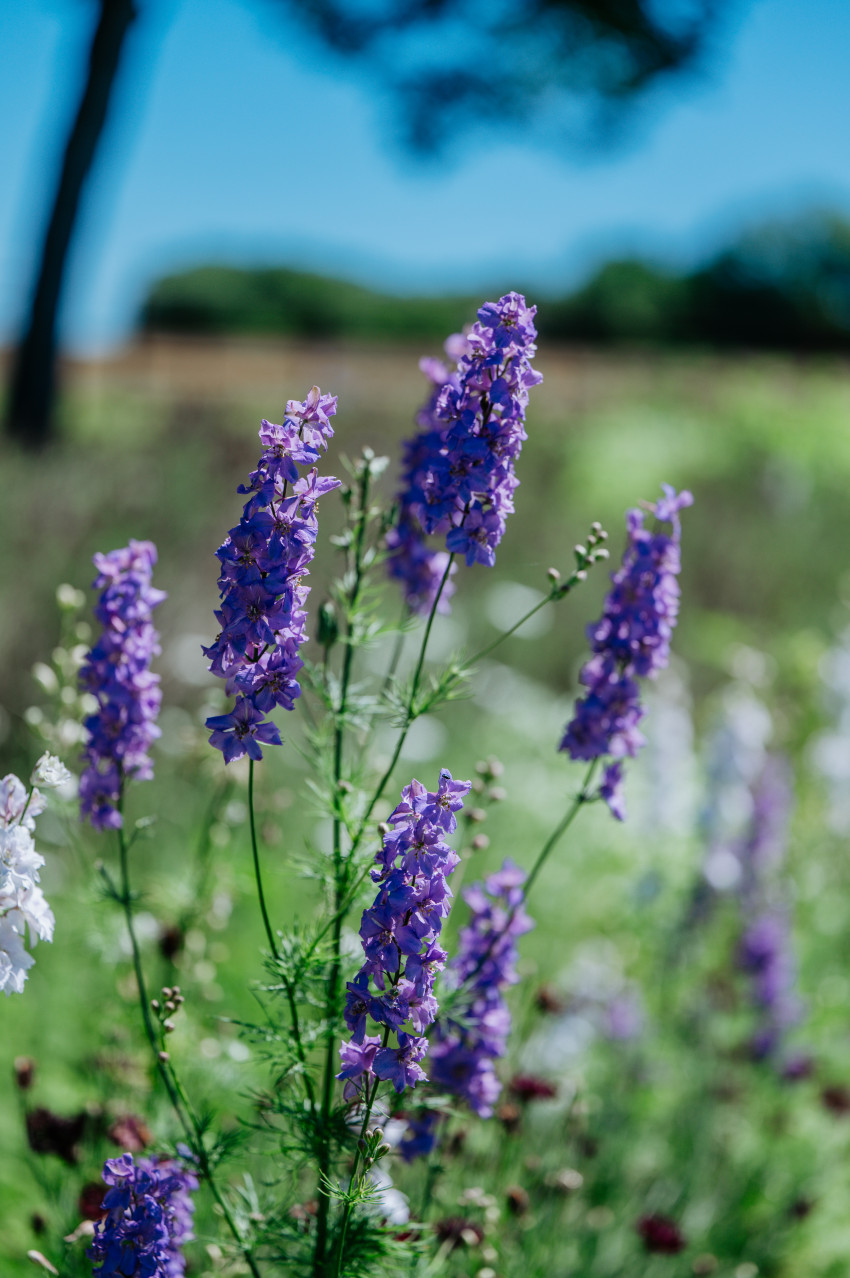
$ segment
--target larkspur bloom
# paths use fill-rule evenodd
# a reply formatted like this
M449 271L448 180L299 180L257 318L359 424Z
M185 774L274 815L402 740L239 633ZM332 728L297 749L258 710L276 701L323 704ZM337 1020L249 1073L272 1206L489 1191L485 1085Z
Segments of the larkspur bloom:
M430 792L415 778L402 792L401 801L387 821L388 828L371 877L379 888L373 905L363 912L360 933L365 962L348 986L344 1016L352 1038L339 1049L343 1066L337 1077L346 1081L346 1092L351 1097L375 1078L391 1082L398 1093L427 1078L420 1064L428 1046L423 1031L434 1021L438 1008L432 992L436 975L445 965L447 955L437 942L453 897L446 880L460 859L444 838L457 827L456 812L461 809L471 783L455 781L445 768L440 774L437 792ZM370 1022L383 1032L375 1035L366 1034Z
M80 670L80 686L98 700L97 710L84 721L88 739L83 756L87 766L80 779L81 818L90 820L95 828L119 828L123 822L118 807L125 779L148 780L154 773L148 750L160 733L155 721L160 707L159 677L150 671L151 658L159 653L158 634L151 621L152 612L167 596L150 584L157 555L154 543L132 540L127 547L93 557L98 573L93 585L102 594L93 612L104 629Z
M751 1045L754 1056L759 1059L782 1057L786 1032L802 1018L803 1005L795 991L796 969L792 943L790 909L784 900L780 872L785 853L792 801L791 781L786 759L768 753L761 771L751 784L752 805L749 829L733 850L741 867L737 888L744 925L737 953L738 966L749 977L751 999L756 1013L757 1023Z
M72 780L72 775L58 757L45 752L37 762L31 776L31 784L40 785L46 788L60 788L68 784Z
M407 604L415 612L430 611L452 554L463 554L467 564L482 563L491 567L509 515L514 510L513 493L519 483L514 468L526 436L524 424L530 389L543 379L530 364L536 350L535 307L528 307L521 295L511 292L494 303L484 303L468 333L454 335L446 342L446 354L457 363L454 371L439 360L423 360L420 366L433 385L430 397L416 419L421 431L406 447L397 525L388 535L388 572L402 583ZM446 535L445 551L432 551L424 540L427 535ZM450 585L447 581L440 602L444 612Z
M33 837L35 818L45 809L45 801L36 788L29 792L18 777L10 774L0 780L0 989L6 994L21 993L34 959L26 948L27 932L33 945L37 939L52 940L55 919L39 885L39 871L45 859L37 852Z
M313 387L304 402L288 401L282 425L263 421L259 434L264 448L256 469L238 490L248 496L240 523L232 529L216 554L222 567L218 581L222 603L215 615L222 628L214 643L202 650L210 660L210 672L226 681L226 692L237 698L232 712L207 719L211 744L222 751L226 764L247 754L254 760L262 759L262 744L281 744L278 728L266 717L277 705L291 711L301 690L296 677L303 664L299 651L306 638L306 602L310 589L303 584L316 549L318 500L341 483L333 477L320 477L315 463L333 435L330 419L336 412L337 399ZM298 468L311 467L307 475L301 475Z
M669 661L671 635L677 619L680 592L677 579L680 569L680 510L692 504L692 495L686 491L678 494L668 485L663 485L664 496L648 510L661 523L671 524L671 534L646 529L644 511L631 509L627 516L628 541L621 567L611 575L612 587L605 601L602 617L587 628L593 655L583 668L580 679L588 693L578 700L559 747L574 759L587 761L609 758L598 793L618 820L625 819L622 767L623 757L634 757L645 741L638 727L644 715L637 678L654 677Z
M512 1019L504 997L505 988L516 983L517 939L535 925L523 908L525 872L507 859L499 872L465 890L464 898L471 911L470 922L459 933L458 951L449 968L449 977L455 988L463 988L465 996L455 1017L438 1021L427 1060L432 1084L462 1098L477 1115L489 1118L502 1089L495 1071L494 1062L505 1054ZM417 1150L427 1149L427 1134L418 1133Z
M194 1210L191 1193L198 1188L198 1178L191 1168L175 1160L143 1157L136 1163L131 1153L106 1161L102 1175L109 1188L103 1200L106 1215L96 1223L94 1240L87 1254L95 1263L94 1278L182 1278L187 1264L180 1248L193 1238L192 1217Z

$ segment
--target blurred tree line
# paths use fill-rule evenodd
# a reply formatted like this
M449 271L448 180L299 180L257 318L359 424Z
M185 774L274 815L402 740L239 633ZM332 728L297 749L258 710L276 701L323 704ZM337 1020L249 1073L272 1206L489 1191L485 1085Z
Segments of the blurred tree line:
M653 0L520 0L494 5L488 0L378 0L365 6L357 0L253 0L257 8L298 23L324 48L368 64L373 83L395 100L408 143L414 151L433 151L482 124L500 131L544 122L557 139L601 139L614 133L631 114L630 109L655 83L697 65L729 0L691 0L686 4L657 5ZM45 444L51 432L58 339L57 318L67 263L87 178L94 164L132 28L147 9L144 0L97 0L84 88L72 119L44 230L31 296L12 370L5 412L6 431L29 447Z
M541 305L538 328L549 339L595 344L644 343L663 345L680 344L800 351L838 351L850 349L850 223L827 213L812 213L790 221L770 223L748 231L695 270L677 272L638 258L608 261L574 292ZM478 301L471 297L390 297L347 282L281 268L249 269L207 265L169 276L154 284L139 318L141 331L204 334L280 335L389 341L424 340L440 341L472 316Z

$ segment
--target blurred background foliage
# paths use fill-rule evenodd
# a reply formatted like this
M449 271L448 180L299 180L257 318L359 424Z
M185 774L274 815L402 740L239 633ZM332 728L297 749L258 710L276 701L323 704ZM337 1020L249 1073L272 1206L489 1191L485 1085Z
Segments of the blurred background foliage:
M846 351L850 346L850 223L836 213L812 211L787 220L775 220L749 229L695 268L679 272L641 257L609 260L569 294L548 299L540 314L542 338L593 345L687 346L801 351ZM281 268L240 268L211 265L192 268L156 281L145 300L139 318L140 331L205 334L270 334L401 342L414 338L438 340L472 312L472 299L382 295L346 282Z

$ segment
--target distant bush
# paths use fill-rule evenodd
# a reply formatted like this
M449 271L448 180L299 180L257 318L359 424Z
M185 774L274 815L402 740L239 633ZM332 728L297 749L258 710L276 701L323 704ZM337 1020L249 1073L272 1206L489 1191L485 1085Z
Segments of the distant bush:
M541 334L548 339L596 344L678 344L793 350L850 350L850 223L832 214L812 213L790 221L769 223L749 231L697 269L681 274L638 258L607 262L572 294L541 305L537 323ZM286 269L245 269L207 265L167 277L155 284L141 311L142 330L204 334L266 334L389 341L441 339L445 332L459 329L473 307L467 297L398 297L378 293L354 284Z
M244 269L222 266L204 266L166 277L155 284L143 306L140 319L143 330L203 334L287 335L320 338L354 337L384 341L443 337L447 331L458 330L474 306L466 298L403 298L386 296L351 283L282 268Z

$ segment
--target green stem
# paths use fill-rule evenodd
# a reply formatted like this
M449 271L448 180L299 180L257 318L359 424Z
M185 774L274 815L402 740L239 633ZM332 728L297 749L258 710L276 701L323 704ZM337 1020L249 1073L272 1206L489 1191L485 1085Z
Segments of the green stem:
M455 555L451 554L428 616L408 699L404 722L397 741L391 761L380 781L370 801L354 836L351 854L356 850L362 838L374 808L380 799L398 761L410 728L416 717L415 704L431 632L441 596L448 580Z
M160 1040L152 1019L138 941L134 925L128 863L128 846L124 835L123 818L123 792L117 806L123 820L118 833L121 885L121 899L130 940L141 1011L146 1034L160 1075L171 1103L213 1195L254 1278L262 1278L250 1247L245 1243L229 1209L216 1183L205 1149L199 1123L186 1094L167 1059L163 1060Z
M293 983L284 971L278 944L272 928L265 898L259 855L254 802L254 759L249 759L248 799L250 832L254 871L258 900L270 949L283 983L290 1014L292 1032L296 1053L301 1069L306 1093L311 1112L315 1115L316 1101L312 1081L309 1073Z
M380 1082L376 1076L370 1095L367 1089L367 1102L357 1144L349 1182L349 1194L351 1193L359 1167L360 1155ZM340 1229L340 1235L338 1247L337 1272L337 1278L342 1278L342 1268L344 1260L344 1248L348 1225L353 1205L350 1197L345 1204ZM383 1033L382 1048L387 1046L390 1031L389 1027L385 1027Z
M502 632L492 641L469 658L466 664L473 665L486 656L523 626L530 619L538 612L549 604L560 600L572 591L576 585L581 583L585 578L576 570L567 581L560 585L553 586L548 595L541 600L531 608L513 625L508 629Z
M524 884L523 898L527 899L533 885L552 851L572 823L582 806L590 800L589 790L599 761L594 759L590 764L582 785L565 815L544 844Z
M255 761L251 758L249 764L248 797L250 832L256 886L259 905L269 946L273 959L277 961L279 957L277 941L271 925L266 903L260 866L254 804L254 767Z
M359 491L358 522L353 564L354 576L349 595L346 620L346 637L338 707L335 716L333 778L333 801L334 805L333 844L334 891L332 932L332 960L328 978L325 1011L327 1029L322 1090L317 1223L313 1267L316 1278L322 1273L327 1249L330 1203L327 1185L332 1159L330 1120L335 1072L336 1023L341 973L341 939L344 914L340 907L347 892L347 868L342 851L342 824L340 812L343 753L348 693L353 665L355 612L363 580L363 555L366 534L370 469L368 461L364 459Z

